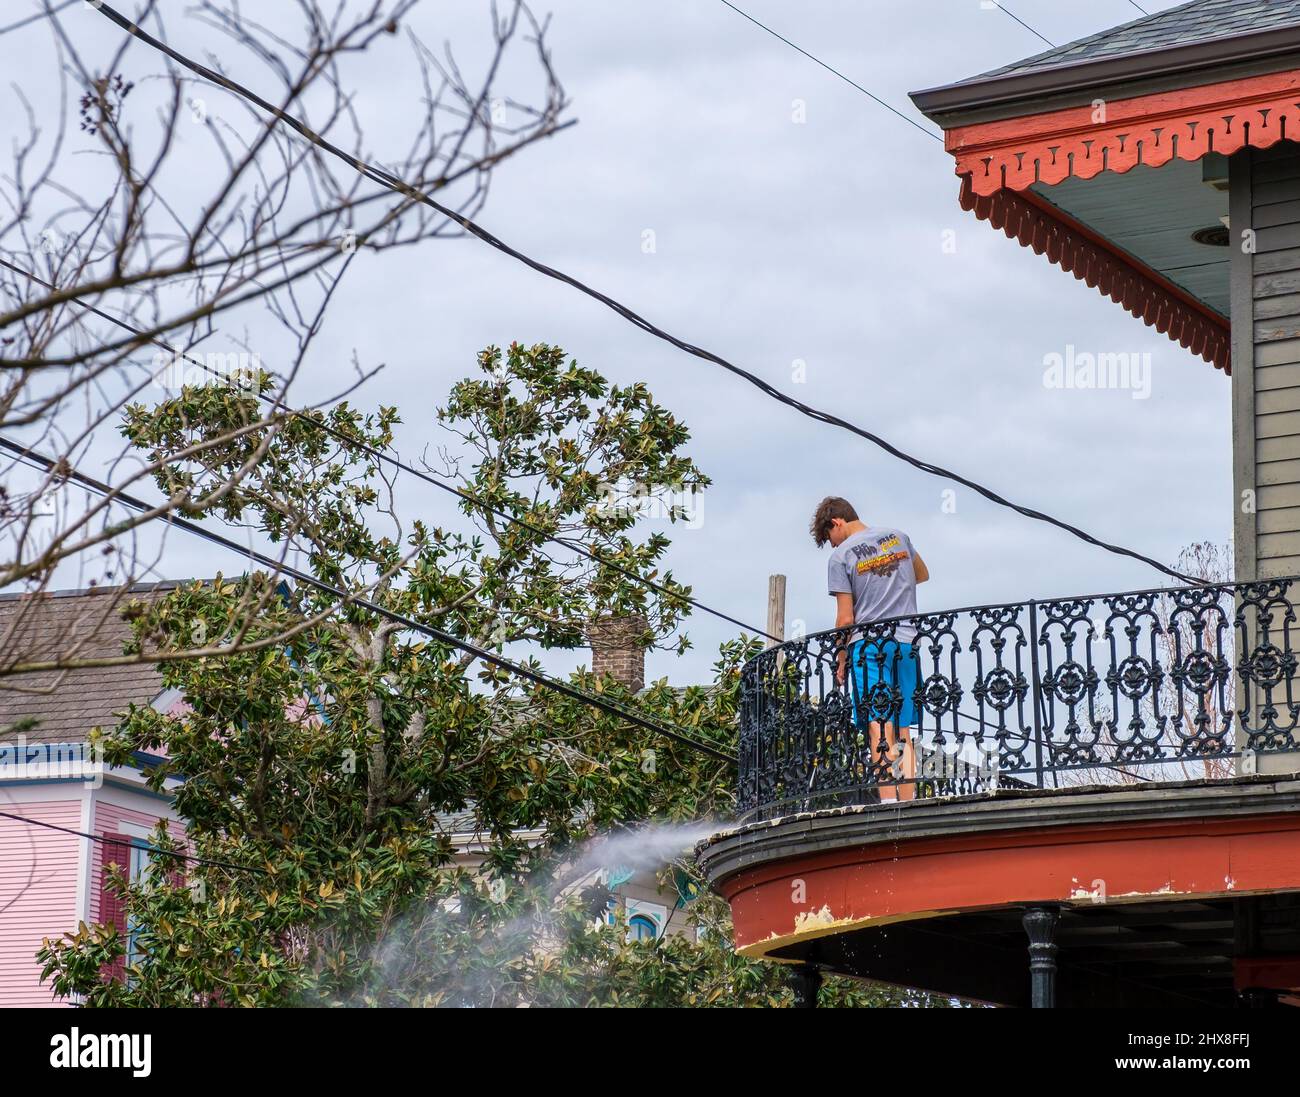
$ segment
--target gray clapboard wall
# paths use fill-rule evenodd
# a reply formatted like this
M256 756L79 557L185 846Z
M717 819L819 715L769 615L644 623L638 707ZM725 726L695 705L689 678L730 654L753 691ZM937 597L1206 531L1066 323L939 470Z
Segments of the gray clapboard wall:
M1246 149L1230 158L1231 325L1235 509L1235 570L1238 581L1300 574L1300 145L1286 141L1266 150ZM1276 773L1300 771L1300 753L1262 754L1249 772ZM1246 697L1242 682L1237 682L1237 705L1258 714L1263 696ZM1244 650L1252 649L1258 637L1238 638Z
M1230 210L1232 257L1232 317L1234 476L1237 493L1235 532L1237 577L1248 579L1300 574L1300 145L1288 142L1263 150L1245 150L1231 159ZM1254 232L1253 242L1242 236L1247 228Z

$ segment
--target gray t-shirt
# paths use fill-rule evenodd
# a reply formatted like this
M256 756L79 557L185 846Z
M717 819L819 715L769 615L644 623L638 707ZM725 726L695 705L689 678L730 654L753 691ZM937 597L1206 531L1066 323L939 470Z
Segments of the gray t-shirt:
M852 593L855 624L863 624L916 613L916 577L914 567L914 549L907 534L892 528L870 526L848 538L833 550L828 563L828 589L830 594ZM915 637L915 628L909 624L899 623L896 634L898 640L910 643Z

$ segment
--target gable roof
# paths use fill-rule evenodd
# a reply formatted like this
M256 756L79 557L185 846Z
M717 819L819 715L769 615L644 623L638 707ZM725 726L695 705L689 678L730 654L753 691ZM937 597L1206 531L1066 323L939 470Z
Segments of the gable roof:
M1300 24L1300 0L1193 0L1180 6L1139 18L987 72L971 79L979 80L1002 75L1035 71L1070 63L1091 61L1207 41L1219 38Z
M116 714L132 703L149 703L162 691L161 674L152 664L125 665L0 676L0 742L23 734L29 743L82 742L93 727L113 728L117 723ZM121 615L122 609L133 600L160 596L182 584L170 582L33 594L0 594L0 667L61 657L91 660L121 656L131 631Z
M1300 66L1300 0L1194 0L1174 8L1145 16L951 84L912 93L910 97L923 114L943 124L950 113L999 108L1021 100L1042 101L1053 94L1087 98L1099 88L1155 82L1170 88L1206 82L1206 69L1231 66L1244 75Z

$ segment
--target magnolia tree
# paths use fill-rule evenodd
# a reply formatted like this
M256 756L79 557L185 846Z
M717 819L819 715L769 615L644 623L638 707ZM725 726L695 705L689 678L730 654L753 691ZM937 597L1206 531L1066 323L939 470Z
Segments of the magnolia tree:
M0 45L9 59L0 120L12 158L0 181L0 590L132 583L149 576L162 557L155 517L210 512L245 483L286 427L285 404L299 375L320 357L319 335L347 277L382 252L464 234L461 224L417 201L415 190L434 195L459 216L474 216L486 199L493 171L565 125L566 98L552 70L542 27L519 0L484 10L482 42L460 44L482 56L464 67L450 48L431 50L412 31L414 0L252 6L203 0L193 5L138 4L125 13L149 34L188 50L220 74L231 73L283 113L302 120L313 140L210 79L201 78L109 20L110 3L50 3L27 18L4 21ZM215 378L236 382L263 398L231 405L184 449L146 457L117 433L124 406ZM64 644L35 652L16 613L0 639L0 689L21 673L86 665L75 639L94 622L74 621ZM397 194L323 151L321 138L358 158L375 159L412 189ZM396 120L379 149L364 128L376 108L375 66L384 66L383 117ZM377 369L359 349L349 368L330 370L345 394ZM189 479L158 476L164 458L207 470ZM235 649L242 637L231 635L225 647L195 640L189 651L214 657ZM103 479L105 491L90 493L68 479L77 468ZM262 612L264 591L240 588L247 615ZM148 496L143 513L121 506L122 493ZM300 438L287 444L310 462L310 446Z
M201 386L127 415L127 435L155 467L159 491L205 493L260 456L210 510L290 548L326 590L257 573L193 585L131 608L136 646L166 650L239 632L249 646L225 657L164 661L164 684L185 696L182 712L134 707L104 745L111 762L143 750L166 759L148 774L153 787L183 776L174 804L186 823L185 850L209 862L168 862L123 892L133 936L132 967L116 978L127 944L112 927L85 927L40 953L55 990L94 1005L353 1003L476 1004L786 1004L791 998L782 969L737 959L729 947L724 905L701 898L674 916L707 926L703 940L629 944L624 926L596 926L608 898L593 882L589 838L614 828L717 818L732 810L732 767L724 760L487 664L452 644L397 624L348 597L361 589L384 610L498 652L522 642L543 649L580 648L589 622L613 612L645 619L644 645L680 647L688 594L661 565L668 538L640 535L636 509L608 506L607 484L632 481L650 492L700 490L708 481L683 450L689 432L639 384L618 388L548 346L484 351L478 375L457 385L438 417L459 444L446 455L467 498L459 504L474 533L402 522L373 454L389 450L396 413L362 414L343 405L230 438L230 425L254 414L247 393L224 385ZM659 681L634 697L614 680L577 673L571 682L729 754L735 739L739 665L756 647L743 638L722 647L711 681L680 690ZM474 872L455 865L448 817L470 818L485 852ZM843 1002L901 1001L903 997L848 982L823 993ZM656 576L658 590L629 578L627 571ZM158 833L157 845L179 851L175 836ZM182 455L215 438L201 460Z

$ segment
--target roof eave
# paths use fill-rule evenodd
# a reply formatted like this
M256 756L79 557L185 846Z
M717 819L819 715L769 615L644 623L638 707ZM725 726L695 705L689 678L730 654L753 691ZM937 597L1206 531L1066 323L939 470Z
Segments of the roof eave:
M1039 70L965 81L910 93L911 100L924 115L947 128L961 113L996 107L1005 107L1022 100L1031 100L1073 92L1091 91L1114 84L1174 76L1242 62L1258 63L1300 54L1300 24L1221 37L1195 43L1133 52L1118 57L1059 64ZM1187 84L1206 82L1198 79Z

